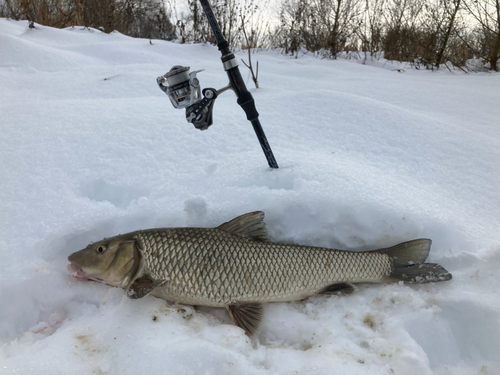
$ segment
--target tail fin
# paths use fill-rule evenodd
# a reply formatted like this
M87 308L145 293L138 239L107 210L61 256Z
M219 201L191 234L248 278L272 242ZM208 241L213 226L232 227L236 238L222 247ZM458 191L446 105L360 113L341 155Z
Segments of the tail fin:
M384 254L388 255L392 263L393 268L388 277L393 280L400 280L409 283L424 283L451 280L452 276L448 271L438 264L430 263L424 263L429 253L432 241L429 239L419 239L408 241L392 247L379 250Z

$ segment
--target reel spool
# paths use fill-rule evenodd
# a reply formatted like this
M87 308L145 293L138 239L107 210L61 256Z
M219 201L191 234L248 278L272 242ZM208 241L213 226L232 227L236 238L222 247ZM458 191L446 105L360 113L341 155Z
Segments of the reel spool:
M204 70L200 70L190 73L190 67L185 67L180 65L176 65L163 76L157 78L157 82L161 90L166 93L174 107L179 109L186 108L200 101L201 99L201 90L199 82L196 76L196 74ZM165 81L168 84L165 86Z
M214 102L219 92L225 91L226 88L218 91L211 88L206 88L201 92L200 83L196 75L205 69L194 71L190 73L190 67L186 67L179 65L175 65L171 70L164 75L157 78L157 83L159 87L169 98L174 108L181 109L186 108L186 120L191 123L198 129L205 130L214 123L212 114Z

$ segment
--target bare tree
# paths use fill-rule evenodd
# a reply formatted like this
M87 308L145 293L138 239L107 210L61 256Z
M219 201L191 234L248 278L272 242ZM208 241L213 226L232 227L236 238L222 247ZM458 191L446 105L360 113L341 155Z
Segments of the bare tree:
M280 24L274 32L275 35L274 40L274 47L283 48L286 53L294 53L299 51L302 44L301 25L304 21L303 14L306 9L306 2L303 0L282 0L279 16Z
M456 18L461 6L461 0L451 0L449 6L448 1L442 1L444 7L446 11L445 12L446 20L445 18L444 32L441 38L439 49L437 52L435 65L438 70L445 54L452 32L455 27L455 22Z
M383 16L385 8L385 0L365 0L364 4L364 8L362 13L360 26L357 30L357 34L361 41L361 49L365 54L365 62L367 58L367 52L370 52L372 58L375 53L382 51L382 45L384 28L383 21Z
M242 59L243 64L249 69L252 77L252 79L257 89L259 88L258 77L258 67L259 69L258 60L256 66L256 70L254 71L251 58L252 53L251 52L250 42L244 27L242 29L247 44L248 50L248 59L249 63L248 64Z
M481 57L485 59L490 65L490 70L499 70L498 61L500 57L500 0L468 0L464 2L464 6L472 17L477 21L478 25L476 32L480 41L479 51L477 51Z
M357 19L359 15L359 0L285 0L282 4L280 15L281 42L285 51L295 52L302 48L312 51L325 50L331 57L336 58L338 53L342 51L355 34L359 23Z
M349 41L357 32L359 28L359 17L361 12L360 7L360 2L357 0L338 0L332 1L322 0L318 0L320 6L317 8L319 12L318 17L324 15L324 21L326 25L328 33L327 36L327 47L332 54L335 59L337 54L344 50Z
M253 0L245 0L239 14L240 26L239 32L243 33L244 39L241 44L242 49L247 49L248 53L248 64L242 59L243 64L249 69L256 88L259 89L258 74L259 65L257 60L255 71L252 62L252 49L256 49L261 48L265 45L267 37L269 33L269 21L262 21L262 13L258 12L258 7Z
M419 21L424 5L423 0L389 0L385 13L386 17L386 32L383 44L385 56L388 60L407 61L413 61L418 57L422 55L422 41L423 37L418 35L421 31L419 27Z
M62 0L6 0L5 4L8 11L8 16L18 20L23 19L28 20L30 28L33 28L35 22L41 24L61 28L69 25L73 16L73 11L71 2L67 2Z

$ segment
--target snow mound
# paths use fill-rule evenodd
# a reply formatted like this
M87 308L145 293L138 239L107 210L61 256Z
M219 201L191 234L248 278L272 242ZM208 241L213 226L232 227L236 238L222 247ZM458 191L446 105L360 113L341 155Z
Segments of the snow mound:
M183 45L157 40L145 40L76 27L62 30L39 26L28 30L25 23L0 18L0 82L0 130L0 178L0 374L54 374L81 373L110 374L240 374L498 374L500 340L499 297L500 241L500 127L500 74L410 71L400 72L341 61L318 60L308 55L295 60L272 51L258 53L261 90L252 90L263 126L281 169L269 170L252 128L230 92L219 97L215 105L214 125L205 133L194 129L156 86L156 78L177 64L206 69L199 77L203 87L223 88L227 81L216 48L206 45ZM358 250L390 246L413 238L426 237L434 239L429 261L440 263L453 274L453 281L419 286L393 285L363 285L350 297L313 297L301 302L268 304L260 332L251 339L231 323L224 310L175 305L150 297L137 301L127 299L121 289L75 279L66 269L68 255L94 241L117 234L151 227L214 226L253 210L265 210L271 238L276 241Z

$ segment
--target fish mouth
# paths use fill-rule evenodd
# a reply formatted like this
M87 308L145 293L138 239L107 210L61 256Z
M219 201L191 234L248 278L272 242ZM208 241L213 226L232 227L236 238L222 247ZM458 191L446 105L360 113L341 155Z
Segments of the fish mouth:
M89 278L88 277L84 271L79 267L75 265L72 263L70 263L67 267L68 271L75 277L80 279L87 278Z
M84 271L79 267L72 263L70 263L67 267L68 271L76 278L81 279L86 279L94 281L102 282L106 282L105 281L99 278L90 276Z

